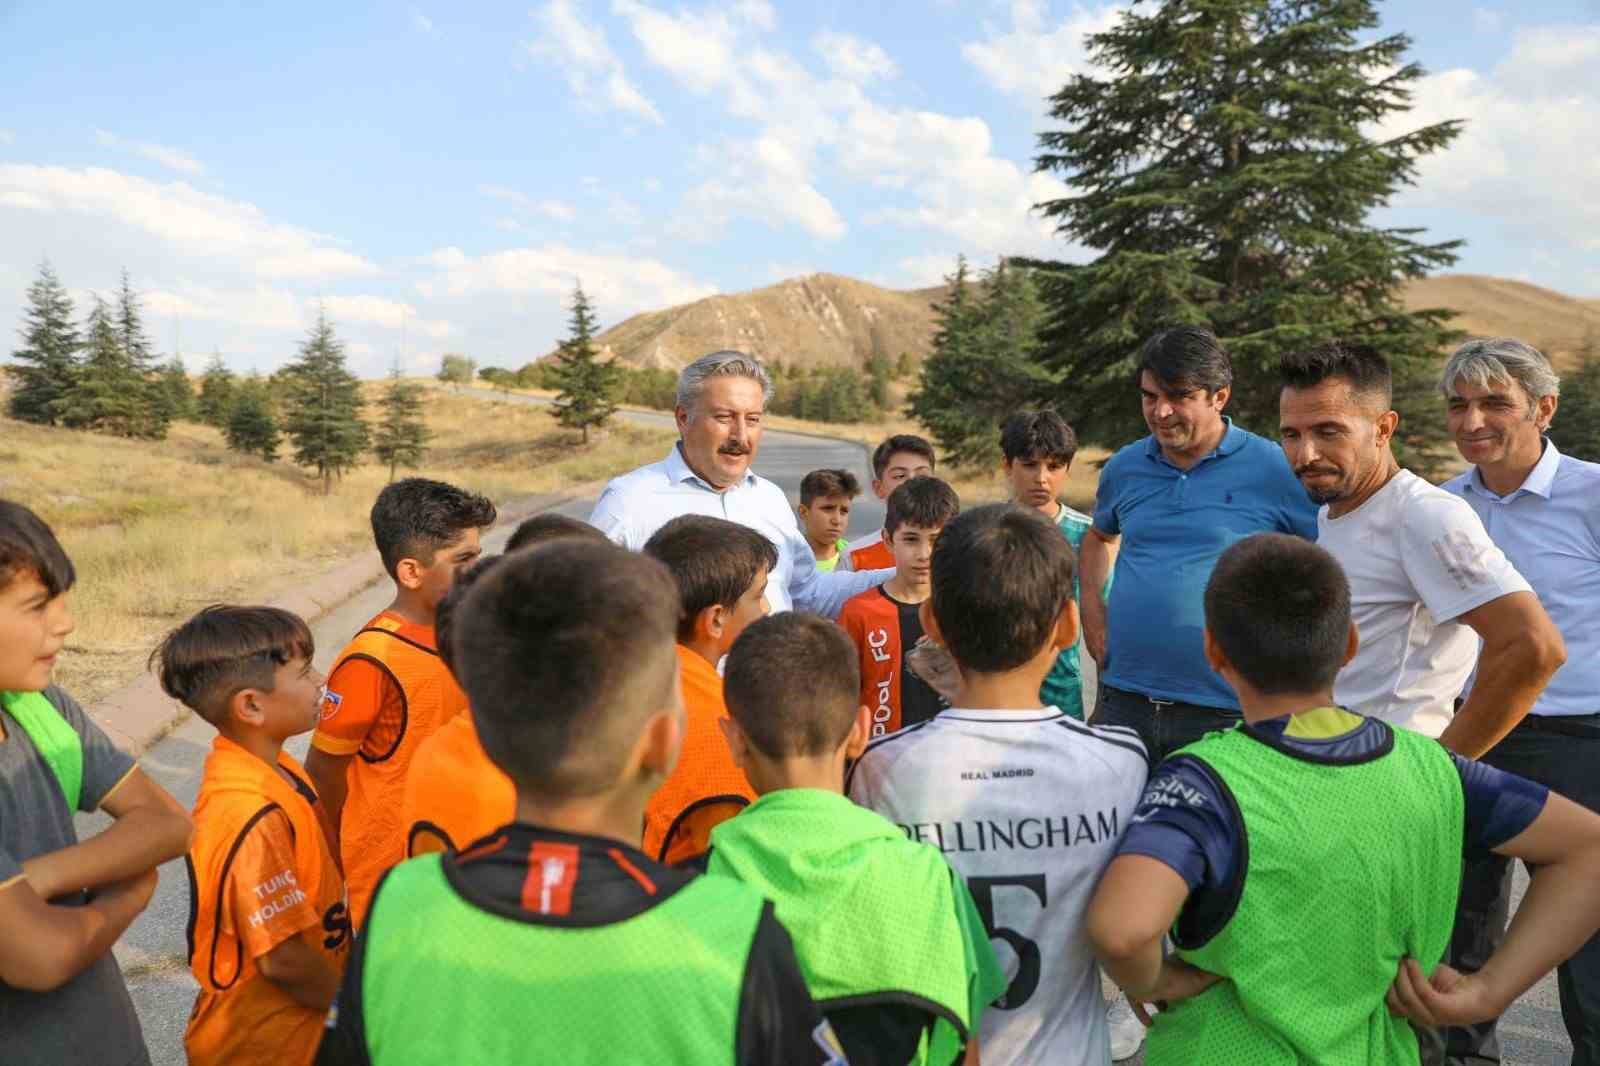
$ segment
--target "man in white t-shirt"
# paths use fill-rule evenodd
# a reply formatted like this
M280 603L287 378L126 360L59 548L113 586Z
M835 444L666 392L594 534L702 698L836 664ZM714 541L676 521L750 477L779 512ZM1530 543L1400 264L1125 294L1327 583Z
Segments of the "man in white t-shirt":
M1280 431L1286 459L1320 509L1318 543L1338 559L1349 578L1360 649L1338 676L1334 696L1351 710L1437 737L1449 748L1467 757L1480 757L1525 716L1565 656L1563 640L1529 586L1490 539L1477 516L1463 500L1400 468L1390 445L1400 417L1391 408L1391 373L1385 357L1367 345L1331 343L1285 357L1281 362ZM1457 712L1453 706L1476 662L1479 676L1470 696Z
M1111 859L1142 793L1148 772L1146 749L1133 729L1087 726L1040 702L1040 686L1061 649L1074 645L1078 635L1072 550L1053 523L1032 511L1003 503L969 510L943 528L932 559L931 596L922 607L927 636L947 648L962 674L953 708L870 744L846 781L850 798L894 821L911 837L939 848L970 889L1008 979L1007 993L984 1017L979 1041L984 1066L1043 1063L1065 1066L1104 1066L1110 1056L1106 1009L1084 915L1098 878Z

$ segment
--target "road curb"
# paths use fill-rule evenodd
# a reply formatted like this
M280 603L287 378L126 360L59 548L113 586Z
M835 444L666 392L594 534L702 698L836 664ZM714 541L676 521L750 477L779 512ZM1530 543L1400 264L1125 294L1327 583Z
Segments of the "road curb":
M112 693L87 708L87 713L108 735L116 745L136 757L142 756L188 716L191 711L162 692L155 675L147 672L137 680ZM349 557L292 591L270 601L269 605L296 613L311 623L384 578L386 573L374 549ZM551 509L598 490L605 482L593 481L555 492L517 498L500 506L495 528L516 523L533 514Z

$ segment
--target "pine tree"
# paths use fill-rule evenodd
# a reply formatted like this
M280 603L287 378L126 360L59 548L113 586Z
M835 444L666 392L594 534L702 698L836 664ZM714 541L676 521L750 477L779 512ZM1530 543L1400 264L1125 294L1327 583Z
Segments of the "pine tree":
M134 435L154 439L164 439L171 420L168 416L169 406L163 395L164 387L157 376L155 358L144 324L138 295L132 288L129 274L124 268L116 298L115 324L119 343L127 361L138 376L141 383L143 416Z
M226 366L219 351L215 352L203 373L197 407L199 417L202 422L222 429L227 426L239 386L238 379Z
M1032 270L1004 259L984 274L980 289L970 286L966 261L962 257L949 281L950 296L934 306L940 324L932 352L923 365L918 390L911 398L910 413L929 428L943 451L956 463L980 465L998 461L998 429L1008 414L1048 399L1056 379L1041 363L1039 331L1044 313Z
M104 300L96 296L85 326L87 340L85 358L74 375L72 385L53 406L59 422L70 428L82 428L124 437L142 437L148 434L151 421L148 384L134 367L122 346L114 313Z
M1556 415L1548 431L1551 439L1562 453L1592 462L1600 462L1600 333L1592 329L1585 336L1576 353L1576 368L1561 375L1559 402Z
M391 370L389 385L380 401L382 416L373 428L373 450L379 461L388 465L390 482L394 480L398 465L416 467L425 455L430 434L423 419L422 388L402 378L398 361Z
M580 284L575 287L571 311L570 336L562 342L553 358L557 395L553 402L555 416L564 427L581 429L583 442L588 443L590 427L603 426L616 409L616 397L621 385L619 368L599 361L599 352L592 341L598 325L592 306Z
M159 371L157 397L162 409L162 415L167 423L179 420L192 420L196 415L196 399L193 385L181 356L175 355L172 359L161 367Z
M1110 29L1087 38L1096 73L1076 75L1052 98L1052 117L1063 127L1040 134L1039 169L1060 172L1077 194L1040 205L1062 235L1101 253L1082 267L1057 264L1044 293L1049 307L1045 362L1061 372L1058 406L1086 438L1116 446L1145 432L1130 378L1139 345L1162 325L1207 323L1222 337L1234 360L1235 384L1229 413L1244 426L1275 435L1277 404L1276 362L1284 353L1331 337L1367 341L1386 353L1394 368L1408 458L1416 461L1445 439L1435 390L1424 388L1453 333L1445 310L1406 311L1399 296L1401 283L1452 263L1460 242L1425 243L1418 229L1376 227L1368 217L1414 179L1419 159L1450 144L1463 128L1458 120L1437 123L1392 136L1374 129L1402 118L1422 69L1403 58L1411 43L1406 35L1369 36L1379 22L1372 0L1162 0L1132 8Z
M259 377L253 376L239 384L230 403L227 423L223 429L229 448L270 461L276 460L281 435L268 388Z
M324 312L320 312L295 362L286 367L281 375L286 391L284 426L294 446L296 464L313 468L323 483L324 494L331 493L332 478L352 469L368 446L368 428L360 417L363 404L359 382L346 367L343 348Z
M38 277L29 287L25 324L22 330L23 347L11 353L16 365L7 367L13 382L8 408L11 418L45 424L56 424L61 403L72 386L80 359L81 340L73 322L74 310L70 297L49 263L43 262Z

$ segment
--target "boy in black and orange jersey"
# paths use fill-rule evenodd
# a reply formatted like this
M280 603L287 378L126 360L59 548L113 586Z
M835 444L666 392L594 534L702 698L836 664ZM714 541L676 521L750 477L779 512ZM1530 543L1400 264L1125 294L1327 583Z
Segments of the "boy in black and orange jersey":
M885 439L874 451L872 458L872 489L877 498L886 501L901 484L915 477L933 476L937 462L933 446L924 438L911 434L897 434ZM842 565L849 570L858 571L887 568L894 565L891 552L882 531L878 530L847 544Z
M312 665L315 642L302 618L276 608L218 605L206 608L168 635L153 655L163 689L214 726L218 732L205 764L194 812L196 831L187 860L191 891L189 968L201 987L184 1036L191 1066L311 1063L318 1045L323 1017L336 992L351 938L343 875L331 849L325 813L303 767L283 749L284 740L312 729L326 699L320 676Z
M339 697L315 729L306 766L332 820L348 887L352 919L359 928L372 891L382 873L405 857L406 827L401 820L405 781L416 747L466 707L465 696L437 653L434 629L436 609L458 572L481 555L480 533L495 522L496 509L489 499L437 481L411 477L391 484L380 493L370 515L376 544L397 591L391 604L367 623L344 649L329 674L329 686Z
M857 648L861 672L861 700L871 711L874 738L932 718L947 704L921 677L905 671L904 659L923 634L918 608L930 595L930 568L933 549L942 528L960 512L959 498L946 482L927 476L907 480L889 496L883 536L898 572L885 584L847 600L837 619Z

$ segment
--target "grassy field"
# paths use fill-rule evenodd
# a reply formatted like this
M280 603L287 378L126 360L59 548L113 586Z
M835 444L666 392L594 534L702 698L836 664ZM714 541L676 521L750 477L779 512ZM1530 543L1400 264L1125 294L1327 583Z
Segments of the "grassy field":
M58 666L57 678L83 700L92 700L128 682L142 667L142 659L164 631L201 606L223 600L263 600L305 582L349 554L371 547L367 511L387 479L387 469L366 464L336 483L330 496L321 496L320 485L284 459L270 464L231 453L213 428L179 423L165 442L135 442L0 419L0 494L32 506L52 525L74 559L79 579L71 597L78 626ZM557 429L547 410L431 391L426 399L433 446L418 474L449 480L502 501L595 481L661 456L672 436L668 431L620 424L582 449L576 433Z

